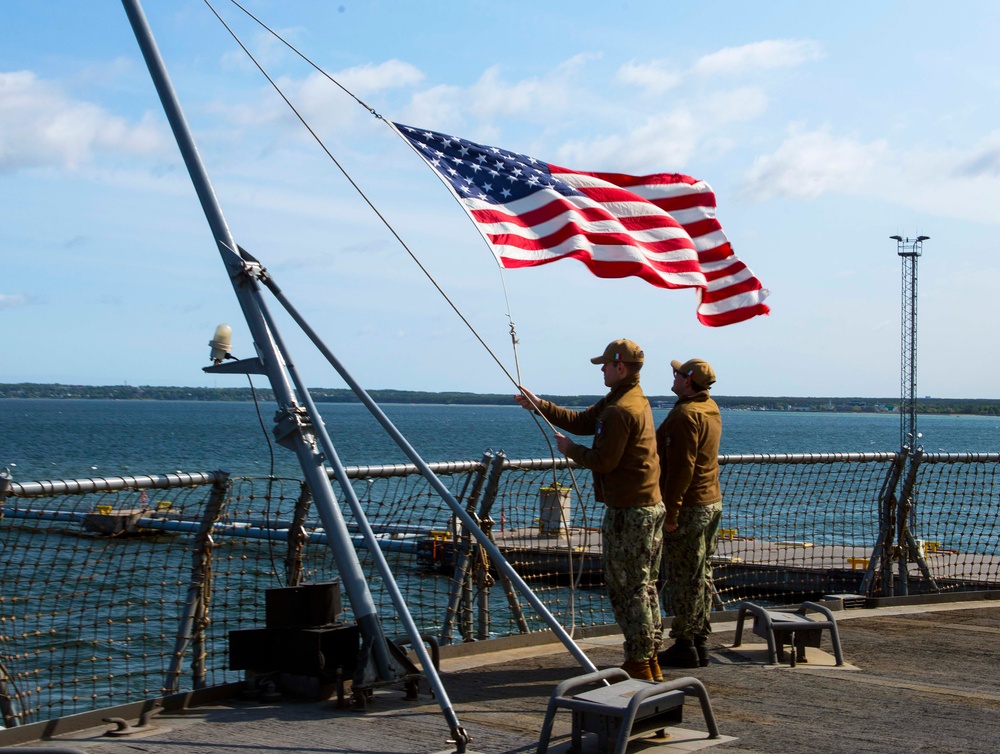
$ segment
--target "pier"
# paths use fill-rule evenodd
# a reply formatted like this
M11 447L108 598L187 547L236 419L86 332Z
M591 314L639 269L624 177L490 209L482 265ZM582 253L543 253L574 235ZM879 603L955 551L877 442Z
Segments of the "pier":
M765 590L772 596L781 595L863 594L863 581L872 553L870 547L822 544L806 540L770 540L738 536L737 530L724 530L713 558L716 589L749 595ZM603 583L600 530L591 528L571 527L550 531L537 527L494 530L493 537L500 551L526 577L554 583L575 583L591 586ZM995 576L983 576L1000 572L1000 557L941 548L937 542L920 542L920 560L907 564L908 588L911 592L933 592L944 588L971 591L995 587ZM461 547L447 530L433 533L418 539L418 557L424 566L448 570L454 566L456 553Z

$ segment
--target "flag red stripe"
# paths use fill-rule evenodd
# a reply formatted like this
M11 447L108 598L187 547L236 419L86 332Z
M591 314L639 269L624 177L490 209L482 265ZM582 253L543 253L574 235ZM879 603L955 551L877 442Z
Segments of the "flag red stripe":
M707 290L703 293L702 300L702 304L708 304L715 303L740 294L754 291L761 290L761 285L758 279L752 278L721 288L714 290Z
M704 251L699 251L699 261L704 265L708 265L720 262L734 256L731 245L727 242L717 247Z
M669 198L646 199L645 202L654 206L666 213L676 212L698 208L707 208L715 209L714 195L698 194L692 194ZM595 201L606 203L618 201L635 201L637 194L623 189L615 190L607 188L581 188L580 190ZM710 197L712 201L706 201L706 196Z
M690 186L698 184L702 182L689 176L673 173L660 173L637 176L626 174L604 172L576 171L553 164L549 164L550 171L553 175L570 174L593 177L623 187L631 187L648 185Z
M703 269L706 279L709 283L708 290L712 290L715 286L711 284L724 278L730 277L748 269L741 260L732 255L730 264L725 266L715 267L709 270Z
M722 230L721 222L713 218L700 220L684 224L683 226L690 236L693 238L713 233Z
M698 317L699 321L708 326L714 327L718 327L745 321L757 316L770 314L770 310L768 306L761 303L743 307L726 312L717 314L705 314L699 308Z

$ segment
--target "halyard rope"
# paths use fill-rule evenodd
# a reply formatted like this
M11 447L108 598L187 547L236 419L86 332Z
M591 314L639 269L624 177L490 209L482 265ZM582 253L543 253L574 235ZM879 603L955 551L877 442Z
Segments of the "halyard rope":
M211 11L286 104L341 173L389 231L500 368L517 390L523 394L517 345L516 327L511 314L509 299L502 267L493 255L498 266L505 304L517 377L513 376L467 318L421 262L388 220L368 197L364 191L332 153L323 141L226 21L222 17L209 0L203 0ZM410 144L383 116L335 79L236 0L229 1L275 38L379 120L383 122L405 142ZM548 445L551 457L555 458L555 450L549 437L540 424L539 417L555 432L556 428L538 410L529 412ZM569 536L569 526L559 527L566 532L570 574L574 576L573 549ZM571 600L583 573L583 561L581 557L579 570L572 579ZM572 468L568 468L573 488L580 497L580 491ZM553 486L559 486L556 470L553 466Z

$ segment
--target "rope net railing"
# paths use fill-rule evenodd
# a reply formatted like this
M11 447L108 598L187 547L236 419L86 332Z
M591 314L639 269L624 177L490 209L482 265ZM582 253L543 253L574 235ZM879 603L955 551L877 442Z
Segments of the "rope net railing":
M992 588L998 582L998 539L997 526L1000 519L1000 453L924 453L918 452L912 461L917 467L917 481L908 504L907 530L912 536L905 549L909 591L931 578L937 592Z
M714 581L722 605L747 599L788 603L830 594L859 593L880 532L881 498L887 477L899 455L894 453L826 453L820 454L736 455L720 456L720 474L724 497L723 519L715 558Z
M338 572L308 489L298 478L229 478L215 473L6 484L1 490L0 549L0 713L6 727L242 680L246 674L230 668L230 633L265 625L265 590L338 580ZM900 453L721 456L724 517L715 559L717 608L733 607L743 599L781 606L834 594L870 596L993 588L1000 585L999 454L920 454L910 458L915 482L909 491L899 479ZM561 459L511 459L488 450L481 459L430 465L545 605L570 632L614 624L603 583L600 528L604 505L594 502L590 474ZM347 468L347 474L419 631L444 644L543 630L545 626L419 473L409 464ZM346 506L341 506L387 637L404 633L358 527ZM349 601L343 599L343 622L353 622ZM912 537L913 547L897 546Z
M188 535L155 529L156 524L185 520L198 521L207 507L215 484L174 485L170 479L160 488L110 485L104 480L41 483L39 490L24 490L38 485L15 485L14 495L5 499L0 520L0 702L6 727L158 696L175 656L180 620L187 609L196 539ZM87 490L82 493L20 498L17 493L65 488Z

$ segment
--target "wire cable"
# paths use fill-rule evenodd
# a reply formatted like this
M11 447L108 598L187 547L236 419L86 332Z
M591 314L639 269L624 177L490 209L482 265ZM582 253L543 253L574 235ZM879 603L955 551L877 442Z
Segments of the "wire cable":
M204 0L205 3L283 100L337 168L398 242L496 363L514 386L520 390L518 383L495 353L421 262L388 220L374 204L364 191L327 147L319 136L229 25L225 21L208 0ZM350 95L379 119L386 123L381 116L355 96ZM247 13L278 39L282 38L267 27L255 17ZM345 88L326 74L323 74L346 92ZM235 0L230 0L246 12Z
M503 363L417 257L388 220L367 196L364 191L332 153L319 136L242 41L211 4L210 0L204 0L205 3L298 119L329 158L407 253L452 309L489 354L518 391L527 398L522 386L515 325L511 313L508 294L501 267L495 257L500 273L500 278L507 310L517 377L512 376ZM412 148L408 141L397 132L394 126L291 44L235 0L229 0L233 4L322 75L380 120L385 123ZM532 417L546 441L552 458L557 455L548 435L542 428L537 417L541 417L554 433L558 429L535 406L536 410L531 412ZM570 470L573 487L580 494L575 478ZM553 468L554 484L558 482Z
M269 532L271 528L270 524L271 506L275 476L274 472L275 460L274 448L265 426L260 407L257 392L249 372L247 378L249 383L258 421L269 450L270 461L267 490L265 494L264 520L267 525ZM274 550L274 539L269 536L267 540L269 558L279 586L286 586L280 570L277 566Z
M499 268L517 376L515 378L467 318L452 300L387 219L348 172L235 32L217 11L209 0L203 0L208 7L289 108L336 167L397 241L499 367L508 379L520 393L530 400L521 385L521 374L517 347L518 341L502 267L496 257L492 255ZM229 1L275 38L379 120L383 122L412 148L411 144L396 130L395 126L272 29L236 0ZM556 458L556 451L549 437L540 424L539 416L554 433L557 429L541 412L535 403L535 410L529 413L548 445L551 457ZM581 556L579 572L575 568L573 562L573 550L567 527L567 547L572 588L571 597L582 576L584 562ZM569 471L573 489L581 496L575 476L570 467ZM559 486L556 470L553 466L553 484Z

